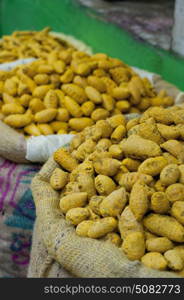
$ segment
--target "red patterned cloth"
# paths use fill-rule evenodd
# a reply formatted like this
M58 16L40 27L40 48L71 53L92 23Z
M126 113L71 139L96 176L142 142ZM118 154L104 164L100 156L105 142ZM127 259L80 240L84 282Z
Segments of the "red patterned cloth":
M0 277L27 277L27 268L28 268L33 226L35 218L35 209L30 188L30 184L33 177L40 167L36 165L17 164L4 159L0 158Z

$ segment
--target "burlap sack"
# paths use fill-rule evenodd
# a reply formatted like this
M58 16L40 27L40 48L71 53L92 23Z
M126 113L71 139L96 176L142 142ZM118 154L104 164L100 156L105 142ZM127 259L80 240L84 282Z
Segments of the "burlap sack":
M174 85L162 79L159 75L155 74L154 74L152 78L153 85L156 91L158 92L164 89L165 90L166 90L168 95L174 98L175 102L176 105L183 104L184 102L184 92L180 90Z
M113 278L117 277L128 278L142 277L151 278L155 277L160 278L166 277L171 278L178 276L172 272L158 271L146 268L138 261L129 261L122 252L122 251L111 243L84 237L80 237L76 235L74 227L69 224L61 213L58 208L59 204L59 193L53 190L49 183L50 177L53 171L58 166L51 157L32 181L32 190L36 208L37 220L35 227L31 260L28 273L28 277L57 277L61 278L66 277L95 278L103 277L108 278Z

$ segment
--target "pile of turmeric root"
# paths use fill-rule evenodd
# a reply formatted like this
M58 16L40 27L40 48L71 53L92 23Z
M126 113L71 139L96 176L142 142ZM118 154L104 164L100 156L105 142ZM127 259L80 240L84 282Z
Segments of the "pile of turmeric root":
M50 181L52 188L60 192L60 199L59 208L68 222L76 227L76 232L79 236L110 241L122 250L130 260L140 260L145 266L155 269L173 271L184 277L184 122L183 117L184 111L182 107L173 106L169 108L154 107L150 108L138 118L127 121L122 114L116 115L104 120L100 120L94 125L85 129L74 137L68 150L61 148L54 153L54 158L58 165L51 176Z
M169 97L165 91L157 93L150 82L147 78L141 78L134 70L119 59L112 58L102 53L91 55L76 49L72 46L61 41L49 35L48 28L40 32L16 32L9 36L4 37L0 45L4 50L0 53L5 55L15 44L15 57L34 57L38 60L26 65L21 65L9 71L0 71L0 119L8 125L14 128L27 137L32 136L55 134L77 133L101 120L117 114L138 113L143 112L150 107L157 106L167 107L173 105L174 101L172 97Z
M50 34L51 28L47 27L40 31L16 31L11 34L13 35L4 35L0 41L0 64L9 62L24 58L29 58L33 57L38 58L46 58L48 54L54 50L61 51L69 46L67 42L62 40L59 38Z

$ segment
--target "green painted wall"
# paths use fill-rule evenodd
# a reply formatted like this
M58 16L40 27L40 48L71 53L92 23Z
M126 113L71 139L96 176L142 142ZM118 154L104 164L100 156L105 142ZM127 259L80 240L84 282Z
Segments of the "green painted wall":
M53 31L61 31L67 34L73 35L77 38L82 40L91 46L94 52L104 52L114 57L117 57L123 60L127 63L160 74L167 80L173 83L184 90L184 81L183 77L184 69L184 60L165 51L154 48L144 43L137 41L126 32L117 27L102 20L90 10L81 6L74 0L0 0L0 35L9 34L16 30L39 30L46 26L51 26Z

